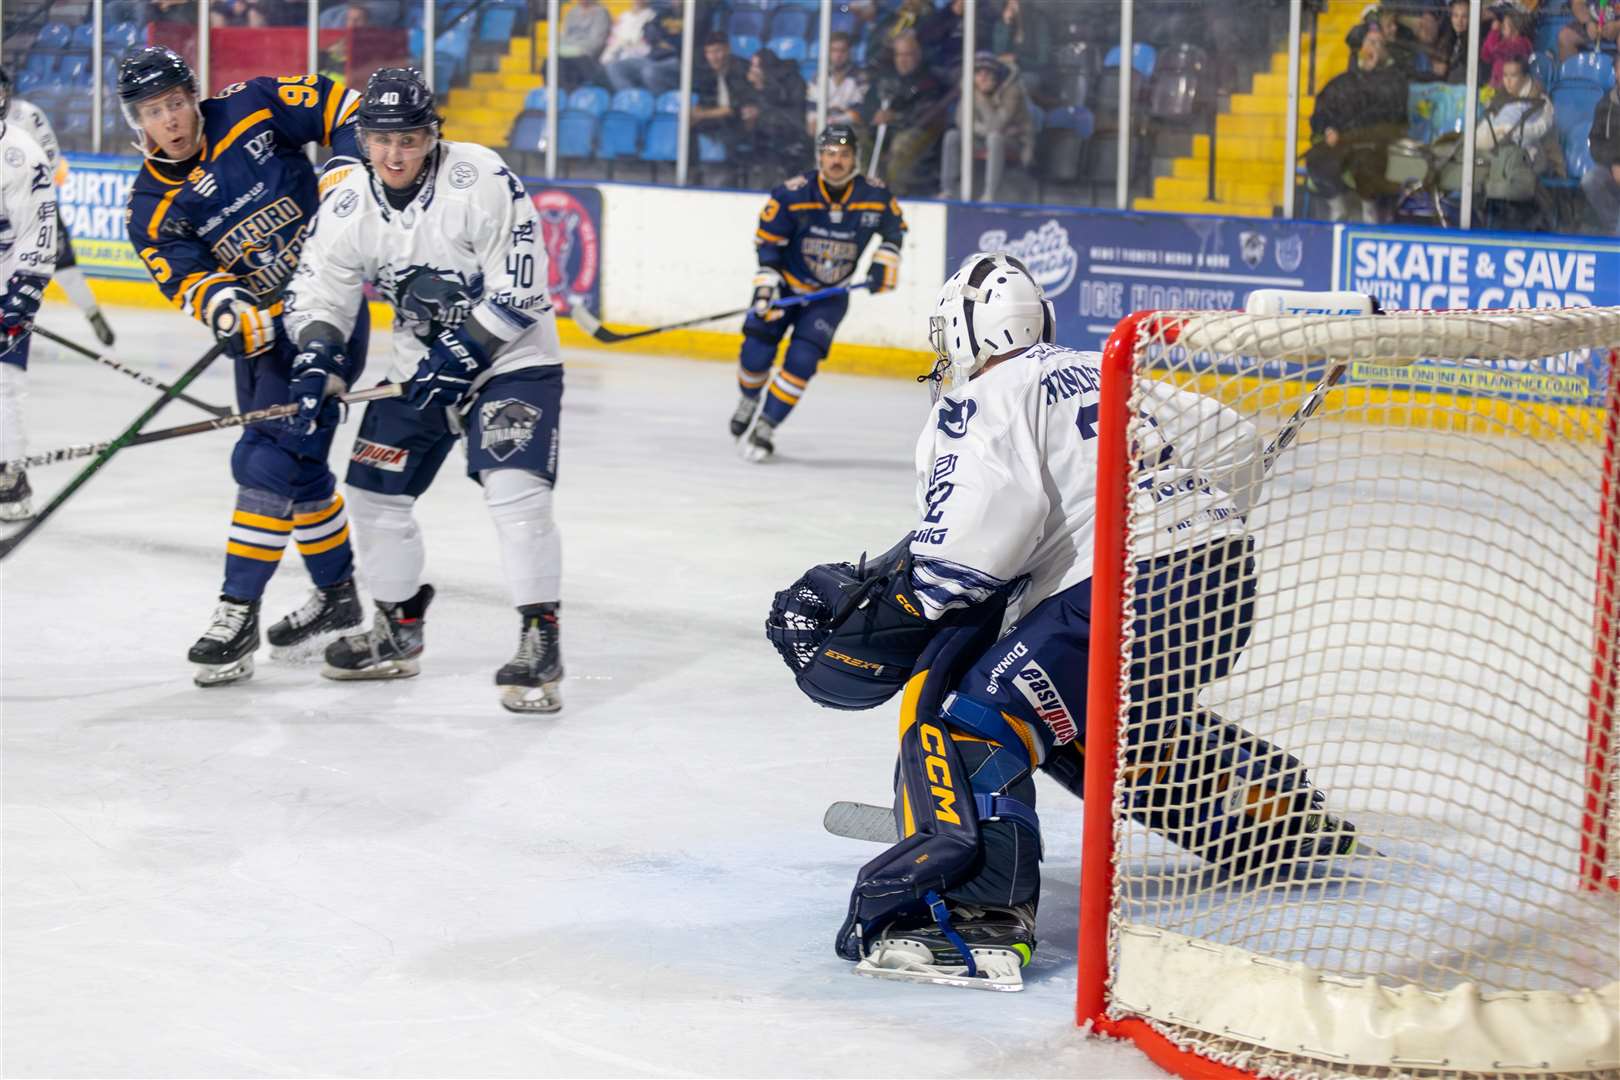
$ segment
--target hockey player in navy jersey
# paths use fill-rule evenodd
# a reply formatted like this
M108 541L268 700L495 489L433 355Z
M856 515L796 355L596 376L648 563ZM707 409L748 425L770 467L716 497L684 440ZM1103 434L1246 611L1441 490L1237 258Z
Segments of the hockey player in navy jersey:
M774 432L794 408L827 352L849 305L845 294L794 307L772 308L777 299L850 283L858 261L874 236L880 239L869 268L868 284L874 294L895 288L898 279L901 244L906 227L898 203L880 181L865 178L856 171L857 138L852 126L831 124L817 138L818 168L790 178L773 190L760 216L756 232L758 263L751 308L744 322L737 377L742 395L729 426L747 460L762 461L774 452ZM793 333L780 369L772 376L780 342L791 327Z
M1053 309L1023 263L1006 254L978 253L944 284L929 323L937 400L916 446L918 528L871 563L818 565L776 598L766 629L807 695L825 706L873 708L903 687L895 804L902 841L862 867L835 948L864 975L1016 991L1034 949L1041 841L1033 773L1038 769L1081 795L1090 630L1101 355L1057 346ZM1137 450L1156 467L1147 514L1175 537L1175 551L1143 566L1153 581L1136 607L1137 654L1125 754L1152 747L1120 794L1133 818L1232 874L1287 875L1357 852L1356 830L1330 813L1299 760L1201 706L1199 691L1230 673L1247 643L1254 616L1256 572L1245 515L1264 479L1264 451L1254 426L1212 398L1161 383L1148 383L1137 404L1159 442Z
M147 47L129 54L120 64L117 93L146 160L130 192L128 237L162 292L182 311L207 325L234 360L238 407L245 411L298 400L290 379L296 350L282 330L282 290L296 267L322 192L359 163L352 121L359 97L323 76L261 77L232 85L214 97L200 101L197 81L185 60L165 47ZM247 679L259 645L259 601L290 539L296 542L316 589L310 601L269 628L271 645L290 647L322 633L357 626L361 620L345 508L327 459L337 417L331 414L318 425L266 424L245 428L232 453L231 468L239 489L228 538L223 589L211 624L189 652L200 687ZM351 300L359 314L346 349L344 379L352 382L364 364L369 328L367 310L358 293ZM320 178L305 153L310 143L331 147L333 154Z

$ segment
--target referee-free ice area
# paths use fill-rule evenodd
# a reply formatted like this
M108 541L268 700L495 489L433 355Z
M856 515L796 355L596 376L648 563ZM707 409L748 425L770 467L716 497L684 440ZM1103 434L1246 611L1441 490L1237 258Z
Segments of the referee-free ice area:
M216 599L231 504L230 433L211 433L123 451L0 567L0 706L3 710L3 921L0 925L0 1072L22 1076L1163 1076L1132 1049L1080 1037L1073 1024L1080 804L1042 779L1046 854L1040 947L1022 995L988 994L860 980L831 949L857 868L879 849L823 833L820 815L832 799L887 800L893 767L894 709L852 714L820 709L799 695L761 630L772 595L812 564L885 549L913 522L911 450L929 400L913 382L822 374L779 437L779 460L761 467L739 462L724 428L736 396L731 366L585 349L568 355L557 512L563 533L564 712L544 719L501 710L492 674L515 650L517 629L481 496L455 452L418 508L437 590L420 677L371 685L325 681L316 662L273 662L266 646L250 683L197 690L184 652L205 627ZM32 450L112 438L146 407L152 390L37 339L27 414ZM110 309L120 360L168 381L208 348L206 331L176 313ZM290 551L264 601L266 623L303 601L309 580ZM190 391L206 401L231 403L229 361L218 362ZM75 309L48 304L41 324L80 341L94 341ZM32 471L37 507L83 465L82 461ZM366 384L387 371L387 334L377 335ZM150 427L203 418L175 402ZM359 413L339 433L333 460L340 473Z

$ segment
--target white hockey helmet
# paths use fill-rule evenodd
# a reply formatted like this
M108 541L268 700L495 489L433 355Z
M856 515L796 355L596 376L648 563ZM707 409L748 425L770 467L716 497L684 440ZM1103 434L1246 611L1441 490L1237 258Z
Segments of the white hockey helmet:
M923 379L932 382L934 397L960 389L991 357L1055 339L1054 308L1023 262L1011 254L980 252L970 255L940 289L935 312L929 317L929 339L937 358L932 372Z

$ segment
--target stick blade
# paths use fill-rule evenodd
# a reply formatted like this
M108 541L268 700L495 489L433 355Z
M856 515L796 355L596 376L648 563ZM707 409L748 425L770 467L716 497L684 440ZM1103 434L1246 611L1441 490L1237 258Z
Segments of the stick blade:
M597 340L606 343L612 343L622 339L622 335L617 334L605 328L597 317L582 303L576 302L570 310L570 316L580 328Z
M890 845L898 843L899 839L892 808L850 801L838 801L831 804L824 814L823 825L828 833L846 838Z

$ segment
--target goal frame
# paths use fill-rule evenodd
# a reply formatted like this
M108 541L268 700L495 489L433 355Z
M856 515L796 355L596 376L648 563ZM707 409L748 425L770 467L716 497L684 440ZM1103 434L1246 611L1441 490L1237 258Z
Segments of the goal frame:
M1124 593L1130 466L1127 444L1131 394L1138 348L1150 335L1161 331L1166 344L1175 341L1176 327L1164 327L1159 310L1132 313L1118 323L1102 348L1093 584L1093 613L1116 613L1092 620L1087 692L1087 715L1077 968L1076 1023L1094 1033L1131 1040L1155 1063L1180 1076L1202 1080L1239 1080L1256 1074L1211 1060L1179 1046L1140 1018L1111 1019L1106 1013L1111 975L1110 938L1114 884L1116 787L1115 782L1123 624L1127 616ZM1620 696L1620 477L1616 452L1620 436L1620 358L1611 348L1605 406L1603 464L1597 544L1597 592L1593 621L1594 659L1589 692L1585 788L1580 851L1580 885L1587 890L1620 890L1620 878L1604 873L1613 840L1609 835L1610 779L1615 762L1614 715Z

